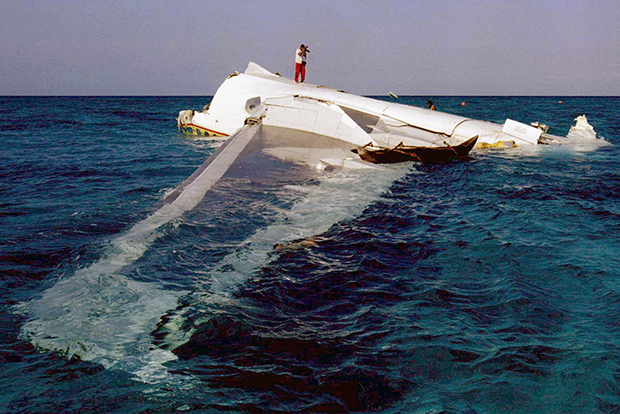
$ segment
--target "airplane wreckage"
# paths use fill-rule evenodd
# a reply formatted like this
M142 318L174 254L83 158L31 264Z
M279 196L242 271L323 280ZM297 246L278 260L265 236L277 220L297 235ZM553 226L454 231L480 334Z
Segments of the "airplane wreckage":
M270 72L251 61L245 72L231 74L219 88L212 100L202 111L184 110L178 116L178 128L187 134L229 139L215 155L221 164L230 164L261 128L265 153L286 161L298 162L317 167L372 168L373 164L407 161L419 161L427 163L444 163L459 159L467 158L472 148L500 147L505 148L539 145L558 145L577 142L605 142L588 123L585 116L579 116L566 137L555 136L547 133L548 126L538 123L528 125L509 119L502 125L437 111L369 98L322 86L299 83Z
M223 142L195 172L167 195L158 209L113 239L99 260L60 280L34 300L19 306L19 312L30 315L31 320L23 325L21 335L38 348L57 351L71 358L75 356L111 368L128 370L147 383L162 381L169 377L166 362L177 359L176 353L199 329L192 312L201 316L209 295L225 299L269 258L272 251L284 247L305 246L335 223L359 213L365 205L383 191L384 186L407 168L385 168L380 163L403 161L446 162L467 157L473 148L526 146L585 143L598 146L611 144L599 138L583 116L564 138L547 134L544 126L531 126L508 120L502 125L355 95L320 86L296 83L250 63L245 73L230 75L220 87L208 107L199 112L180 111L178 125L185 133L222 138ZM134 279L124 274L164 232L156 231L204 202L206 211L222 202L217 195L206 197L207 192L227 174L243 189L273 180L264 166L274 166L276 181L284 175L297 183L296 172L304 175L312 169L302 167L365 169L353 173L353 182L336 180L331 186L328 179L308 189L296 188L308 202L293 204L289 212L244 240L238 249L225 256L194 292L164 289L157 283ZM264 206L273 204L273 211L280 211L282 202L270 192L268 202L244 207L244 211L264 210ZM343 199L340 203L332 200L328 212L322 209L331 193ZM239 203L233 192L227 206ZM240 177L261 178L247 184ZM350 187L355 187L355 203L351 202ZM302 165L301 169L290 169L290 165ZM346 195L338 192L344 186ZM221 226L230 225L224 219Z

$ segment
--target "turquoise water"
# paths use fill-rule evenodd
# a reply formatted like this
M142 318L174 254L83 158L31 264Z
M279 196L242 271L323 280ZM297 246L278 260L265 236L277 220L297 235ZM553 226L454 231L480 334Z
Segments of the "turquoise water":
M546 123L554 135L565 135L576 116L586 114L599 135L616 146L597 148L551 147L473 152L471 161L437 166L401 164L380 173L345 171L311 172L256 156L241 161L194 210L155 229L145 238L126 240L131 228L157 210L164 196L193 172L220 143L193 140L177 132L175 116L180 109L201 109L208 97L4 98L0 98L0 383L0 412L226 412L547 413L620 411L620 155L620 98L534 97L433 97L438 110L501 123L505 118ZM311 237L310 242L279 250L273 244ZM400 97L400 101L423 107L429 97Z

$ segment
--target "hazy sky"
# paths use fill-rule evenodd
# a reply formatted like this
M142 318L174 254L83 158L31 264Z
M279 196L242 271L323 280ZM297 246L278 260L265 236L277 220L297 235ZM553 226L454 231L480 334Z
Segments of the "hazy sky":
M2 0L0 16L0 95L212 95L230 72L244 70L250 60L287 77L293 77L295 49L303 42L310 46L306 81L364 94L468 95L620 95L620 0L445 0L422 1L414 0L263 0L259 1L221 0L148 1L144 0Z

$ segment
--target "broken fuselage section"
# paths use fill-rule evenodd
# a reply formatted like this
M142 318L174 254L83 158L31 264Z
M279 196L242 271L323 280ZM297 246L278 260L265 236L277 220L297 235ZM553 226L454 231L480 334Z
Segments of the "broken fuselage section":
M546 126L538 123L530 125L507 119L503 125L417 107L360 96L321 86L298 83L270 72L251 61L245 72L231 74L218 89L210 104L201 111L180 111L178 119L178 128L187 134L226 138L234 133L251 119L279 131L278 147L266 147L274 156L288 158L303 157L305 162L316 163L325 160L340 165L348 160L359 161L364 159L364 154L372 154L365 159L374 163L386 153L393 159L406 149L422 153L429 152L433 155L425 159L414 156L403 158L426 162L444 162L464 157L474 146L478 148L497 147L505 148L546 144L561 144L565 138L548 134ZM584 118L575 125L578 134L588 139L596 139L596 134ZM290 145L281 146L288 140L281 138L285 131L297 131L291 135ZM318 155L309 160L306 153L310 149ZM297 139L300 135L306 134L304 139Z

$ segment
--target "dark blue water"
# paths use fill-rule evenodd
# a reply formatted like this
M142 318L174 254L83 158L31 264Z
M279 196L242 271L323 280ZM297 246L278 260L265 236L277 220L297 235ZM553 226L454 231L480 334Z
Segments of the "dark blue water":
M546 123L555 135L565 135L577 115L586 114L599 135L615 145L596 149L561 147L475 151L471 161L438 166L400 165L380 173L337 171L317 173L252 157L242 161L193 211L156 229L141 242L119 247L123 235L159 208L162 198L194 171L219 144L178 135L175 117L180 109L200 109L209 100L197 97L133 98L0 98L0 412L204 412L567 413L620 413L620 98L434 97L438 110L501 123L505 118ZM401 97L400 101L423 107L428 97ZM306 241L275 250L275 242Z

